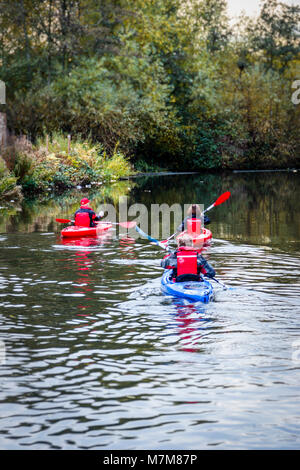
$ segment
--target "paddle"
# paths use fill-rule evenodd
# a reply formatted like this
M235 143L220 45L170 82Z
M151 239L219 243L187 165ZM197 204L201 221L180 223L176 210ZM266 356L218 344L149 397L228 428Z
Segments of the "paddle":
M74 220L66 219L56 218L55 220L60 223L65 223L74 222Z
M214 203L201 213L203 214L210 210L216 206L217 206L225 202L231 195L232 194L228 191L219 196L219 197Z
M168 251L172 251L171 250L167 245L167 247L160 242L149 235L142 231L138 226L137 224L135 228L138 233L149 240L150 241L161 247L163 249Z
M220 281L218 280L214 277L213 278L209 278L213 280L219 284L223 287L223 289L227 290L230 289L230 288Z
M230 196L232 194L228 191L218 197L218 199L210 206L205 210L203 211L201 215L202 215L213 208L214 207L219 205L226 201ZM176 235L177 231L165 240L164 240L160 243L166 243Z
M136 222L134 221L130 221L128 222L119 222L121 223L108 222L106 223L110 223L113 225L119 225L124 228L132 228L136 226ZM74 220L68 219L64 219L56 218L55 220L60 223L67 223L74 222ZM101 223L101 221L95 221L95 223Z
M136 227L136 222L134 221L129 221L125 222L121 222L117 223L109 222L112 223L113 225L116 224L114 225L119 225L124 228L129 228L127 229L131 228Z

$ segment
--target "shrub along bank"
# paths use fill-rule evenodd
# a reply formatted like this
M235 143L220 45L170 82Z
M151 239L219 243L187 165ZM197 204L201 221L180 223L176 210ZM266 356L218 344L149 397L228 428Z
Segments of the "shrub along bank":
M51 139L45 138L39 138L34 146L25 138L15 139L13 143L7 147L0 158L0 198L21 199L24 195L46 193L52 191L61 191L77 187L99 185L120 179L134 173L133 169L125 156L116 146L111 155L107 154L102 145L94 145L89 142L76 139L72 141L67 137L60 134L53 134Z

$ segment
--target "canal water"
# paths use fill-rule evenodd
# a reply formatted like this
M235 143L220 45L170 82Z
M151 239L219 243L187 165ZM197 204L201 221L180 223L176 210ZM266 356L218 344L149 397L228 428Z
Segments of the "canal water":
M188 303L163 295L160 290L162 249L146 240L133 238L125 230L116 228L97 238L63 241L60 236L61 225L55 222L56 217L71 217L83 193L73 193L60 198L26 201L19 207L12 204L0 208L0 449L7 449L265 449L300 449L300 308L299 292L300 256L300 174L296 172L277 173L250 173L175 175L139 178L87 193L95 210L104 201L116 205L120 196L127 195L129 204L186 204L196 201L207 207L226 191L231 191L231 199L209 212L213 240L204 254L215 269L217 278L229 288L215 284L215 299L208 304Z

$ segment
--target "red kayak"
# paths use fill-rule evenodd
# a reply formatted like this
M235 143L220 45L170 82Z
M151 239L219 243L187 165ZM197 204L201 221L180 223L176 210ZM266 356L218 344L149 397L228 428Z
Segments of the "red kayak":
M112 228L112 224L108 222L109 223L103 222L99 222L96 227L91 227L75 226L75 225L64 228L61 232L61 236L63 237L67 237L71 238L78 237L90 236L91 237L103 234L108 229Z
M212 238L212 233L210 230L203 228L201 233L199 234L190 234L193 240L193 244L196 248L198 246L202 246L206 243ZM185 231L183 232L181 232L176 238L177 241L186 234L189 232Z
M212 232L209 230L201 226L201 220L199 219L188 219L187 222L187 230L183 231L176 237L177 243L184 235L188 234L193 240L193 244L195 248L200 248L208 242L212 237Z

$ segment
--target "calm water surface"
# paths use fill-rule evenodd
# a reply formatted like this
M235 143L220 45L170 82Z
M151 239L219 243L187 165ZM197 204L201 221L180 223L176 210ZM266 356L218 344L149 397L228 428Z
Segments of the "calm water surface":
M300 351L299 284L300 262L299 173L262 173L252 174L169 176L135 180L131 188L125 183L130 202L181 204L197 201L208 206L224 191L231 190L232 196L228 202L210 212L214 241L205 253L220 280L232 288L225 291L215 283L215 300L207 305L184 303L161 294L160 286L162 250L144 240L134 241L116 230L102 238L63 243L54 217L72 215L79 197L47 203L24 203L18 212L2 207L0 214L0 381L0 449L300 449ZM94 200L94 208L105 198L104 193L98 193Z

